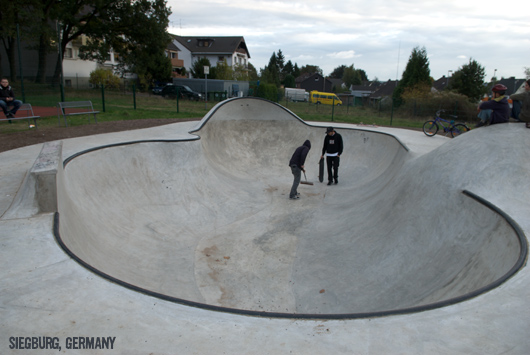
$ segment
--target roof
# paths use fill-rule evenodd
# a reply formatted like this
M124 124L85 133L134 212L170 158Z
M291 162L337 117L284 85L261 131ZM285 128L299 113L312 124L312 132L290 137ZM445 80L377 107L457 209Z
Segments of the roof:
M370 98L375 99L377 99L388 96L392 96L395 88L396 88L398 81L396 81L388 80L388 81L384 83L380 86L377 89L377 90L370 95Z
M511 77L509 78L503 78L494 83L497 84L501 84L505 85L508 89L506 93L507 95L511 95L515 93L524 83L526 79L516 79L515 77Z
M174 51L180 51L180 49L172 42L170 42L167 47L167 50Z
M333 86L338 89L341 88L342 88L343 83L342 79L336 78L328 78L329 81L331 81Z
M378 87L378 86L360 85L351 85L350 87L350 91L360 91L375 92Z
M433 82L432 86L435 90L440 91L442 91L447 88L448 85L450 81L450 78L449 78L444 75L444 76Z
M305 81L305 80L314 75L316 74L314 73L305 73L299 76L300 77L295 78L295 82L298 83Z
M295 81L297 88L302 88L309 92L314 90L328 92L332 92L334 84L328 77L324 78L321 74L317 73L307 73L302 75L295 79Z
M235 52L244 53L250 58L250 55L245 42L244 37L240 36L232 37L200 36L186 36L170 35L193 54L231 54Z

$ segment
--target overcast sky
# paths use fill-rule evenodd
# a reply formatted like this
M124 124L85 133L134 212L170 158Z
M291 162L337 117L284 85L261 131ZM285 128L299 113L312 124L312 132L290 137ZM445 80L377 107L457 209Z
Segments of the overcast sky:
M496 68L496 76L524 78L524 67L530 67L530 4L527 0L503 1L448 0L444 1L400 0L338 1L334 0L276 1L244 0L167 0L172 12L169 33L185 36L243 36L251 56L250 61L258 71L267 65L272 53L281 49L286 61L290 60L300 67L307 65L318 65L327 76L338 66L345 65L365 70L370 80L400 79L413 48L417 46L426 48L429 59L431 75L436 79L458 69L472 58L485 68L487 81L493 76Z

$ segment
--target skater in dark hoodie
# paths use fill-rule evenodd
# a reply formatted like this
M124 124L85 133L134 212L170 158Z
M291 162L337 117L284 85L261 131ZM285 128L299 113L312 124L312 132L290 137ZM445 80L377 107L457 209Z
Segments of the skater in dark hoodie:
M303 145L297 148L291 158L289 164L291 168L294 179L289 198L292 199L299 199L298 192L297 194L297 189L301 180L301 172L304 171L304 166L307 155L311 147L311 144L309 140L306 140Z

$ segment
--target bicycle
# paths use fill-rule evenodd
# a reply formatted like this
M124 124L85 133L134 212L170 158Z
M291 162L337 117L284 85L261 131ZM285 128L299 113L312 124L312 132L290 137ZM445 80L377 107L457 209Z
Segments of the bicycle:
M434 120L430 120L425 122L423 126L423 131L427 136L431 137L436 135L441 126L446 136L450 133L452 137L455 137L466 132L470 130L470 129L466 124L462 123L455 123L454 119L458 117L453 115L448 115L454 120L448 121L440 117L441 112L442 114L446 110L440 110L436 112Z

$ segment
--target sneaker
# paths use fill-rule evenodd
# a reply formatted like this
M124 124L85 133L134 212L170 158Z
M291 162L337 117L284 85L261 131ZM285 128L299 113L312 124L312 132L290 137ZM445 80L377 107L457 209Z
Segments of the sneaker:
M297 195L298 196L290 197L291 200L296 200L301 198Z
M338 179L335 179L335 184L338 184Z
M7 118L13 118L16 117L12 114L14 113L8 112L6 115Z
M329 181L327 185L332 185L332 181Z

